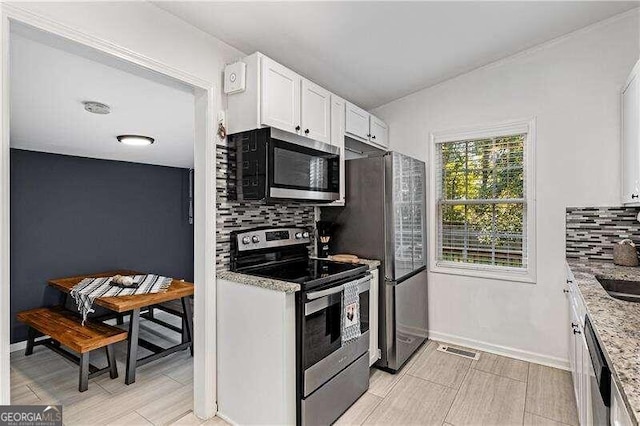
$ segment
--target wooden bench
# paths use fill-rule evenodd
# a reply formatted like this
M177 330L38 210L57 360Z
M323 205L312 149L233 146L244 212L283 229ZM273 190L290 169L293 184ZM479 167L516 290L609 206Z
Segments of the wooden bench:
M110 377L115 380L118 376L113 344L127 339L127 332L116 327L87 320L83 326L79 316L61 307L52 307L38 308L18 313L16 319L28 325L28 337L25 355L31 355L35 345L43 345L79 365L80 369L79 378L79 391L84 393L88 388L88 379L109 371ZM89 362L90 351L105 347L108 363L107 368L98 369ZM35 341L38 332L51 338ZM79 357L60 347L62 345L79 354Z

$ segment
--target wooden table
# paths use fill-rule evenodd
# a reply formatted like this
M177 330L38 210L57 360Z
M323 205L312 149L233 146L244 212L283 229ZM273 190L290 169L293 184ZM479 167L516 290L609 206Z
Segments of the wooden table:
M166 292L136 295L97 298L94 303L118 314L130 313L127 355L126 377L124 382L128 385L135 382L136 367L146 364L175 352L189 348L193 356L192 338L193 334L192 313L191 304L189 299L194 293L194 284L174 279ZM151 311L155 307L182 317L183 321L182 330L154 317L152 311L143 317L173 330L182 332L182 343L168 348L163 348L139 337L139 325L141 314L141 309L150 308ZM129 270L119 270L101 273L49 280L48 284L64 293L65 295L69 294L72 288L84 279L120 275L142 275L142 273ZM181 299L182 307L182 313L155 305ZM150 350L154 354L138 359L137 357L138 345Z

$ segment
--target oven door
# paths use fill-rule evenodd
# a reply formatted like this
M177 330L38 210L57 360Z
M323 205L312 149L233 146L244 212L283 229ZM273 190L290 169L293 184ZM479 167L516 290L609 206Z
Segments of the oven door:
M368 351L369 343L369 294L371 282L371 275L367 274L357 280L358 284L361 336L342 346L342 328L341 319L343 284L338 283L304 294L303 299L302 319L300 350L300 359L303 375L302 398L307 396L353 362L360 356Z
M272 138L269 145L268 186L268 199L290 199L323 202L333 201L339 199L339 155L334 147L320 142L310 141L309 146L292 143Z

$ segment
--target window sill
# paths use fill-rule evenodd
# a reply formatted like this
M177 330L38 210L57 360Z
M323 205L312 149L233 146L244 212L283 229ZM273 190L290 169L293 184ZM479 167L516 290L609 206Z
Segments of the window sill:
M485 268L472 265L457 264L452 262L437 262L433 261L430 270L433 273L463 276L487 279L535 284L536 280L535 275L531 269L523 271L511 271L507 270L503 271L492 268Z

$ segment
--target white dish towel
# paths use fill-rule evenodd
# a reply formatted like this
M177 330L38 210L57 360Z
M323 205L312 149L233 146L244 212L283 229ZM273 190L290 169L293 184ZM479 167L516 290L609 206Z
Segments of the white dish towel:
M360 308L358 286L359 288L359 281L354 281L344 285L342 296L342 312L341 316L342 330L342 344L345 344L361 336L360 323Z

